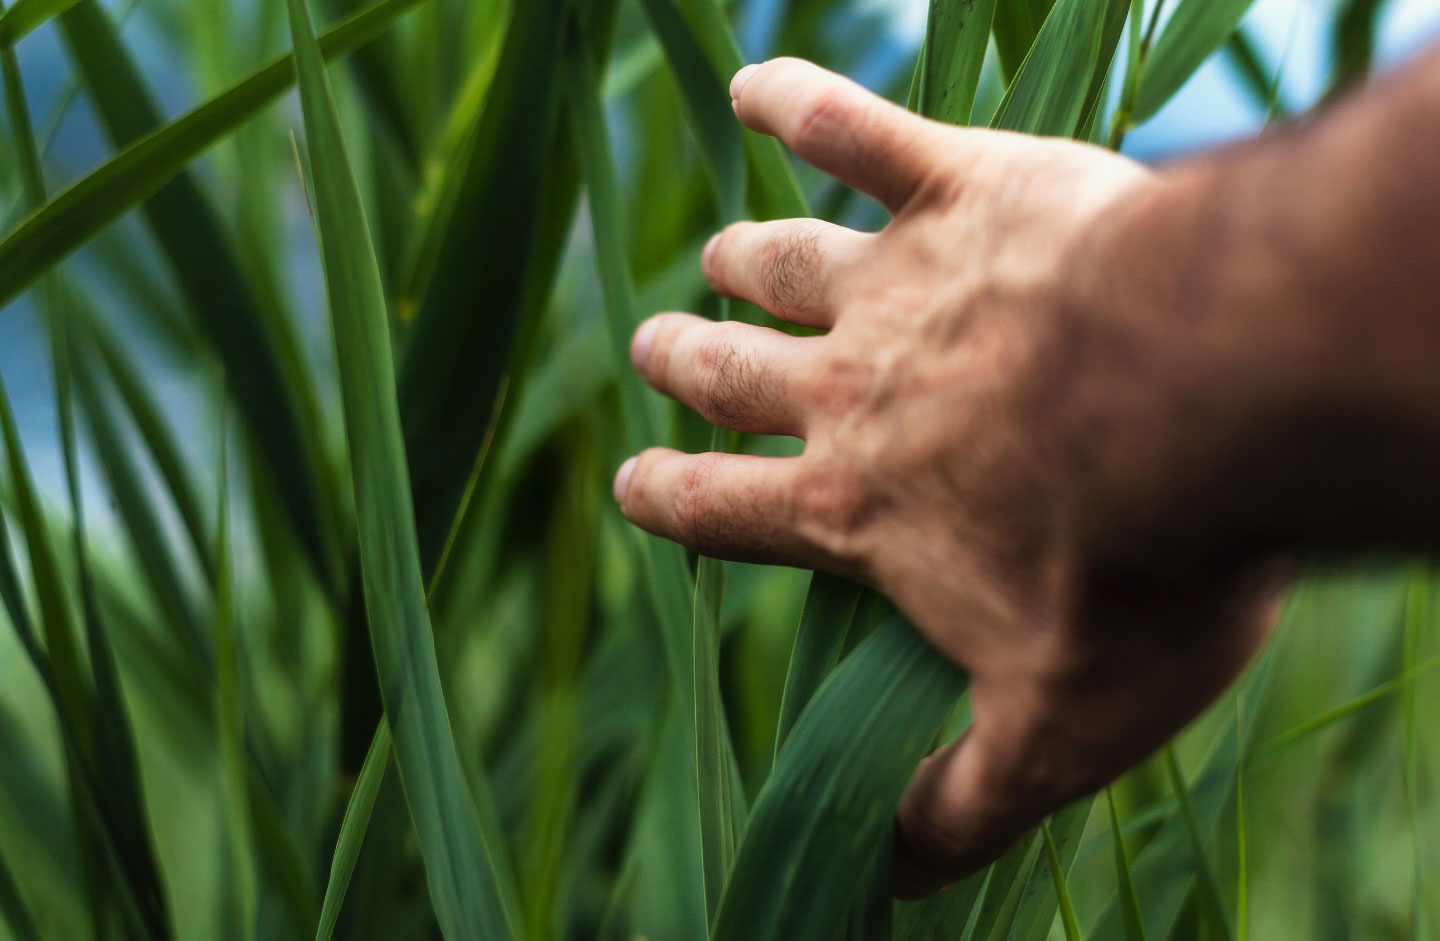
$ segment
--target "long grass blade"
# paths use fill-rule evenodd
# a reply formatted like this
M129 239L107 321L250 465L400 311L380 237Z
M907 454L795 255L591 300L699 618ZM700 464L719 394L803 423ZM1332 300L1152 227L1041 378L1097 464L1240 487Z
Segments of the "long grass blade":
M176 120L142 136L32 214L0 243L0 305L6 304L56 264L176 177L189 163L285 92L294 82L293 58L282 56ZM327 61L342 57L382 34L402 15L425 0L382 0L325 32L321 48Z
M329 941L337 923L355 866L360 854L375 802L389 765L392 753L392 740L388 721L382 718L353 789L339 831L315 936L317 941Z
M1129 856L1125 846L1123 833L1112 786L1106 789L1116 878L1119 891L1122 919L1125 941L1145 941L1144 926L1131 875Z
M315 193L316 217L327 284L356 499L365 600L386 711L391 721L397 762L424 859L431 896L441 929L450 938L515 937L518 933L514 912L508 911L496 871L495 834L483 834L461 767L443 696L425 597L401 430L384 297L377 262L320 51L303 0L290 0L289 13Z
M925 643L908 623L896 616L863 642L828 679L798 722L754 808L715 923L713 937L721 939L808 938L832 937L843 924L853 899L868 888L859 884L892 834L894 811L911 774L964 689L964 680L954 667Z
M1048 867L1052 877L1063 930L1067 941L1084 941L1070 899L1065 871L1048 820L1041 823L1041 832L1044 843ZM1031 934L1030 937L1043 938L1041 934ZM1048 934L1048 924L1044 933Z

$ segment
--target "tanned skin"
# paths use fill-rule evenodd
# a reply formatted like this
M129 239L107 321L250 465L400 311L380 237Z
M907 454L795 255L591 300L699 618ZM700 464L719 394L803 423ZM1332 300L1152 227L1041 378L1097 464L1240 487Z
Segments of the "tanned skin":
M733 224L706 247L701 267L716 292L756 302L778 317L825 331L814 338L672 312L649 319L634 336L633 363L651 385L728 429L804 438L799 458L646 451L619 469L614 494L633 523L713 557L818 568L883 590L935 646L970 674L974 723L961 740L923 762L899 810L896 894L920 898L990 861L1045 815L1112 780L1172 736L1220 694L1266 640L1292 559L1435 550L1440 541L1440 55L1433 54L1316 118L1243 146L1155 171L1088 145L930 123L809 62L782 58L740 71L730 87L740 122L782 141L801 158L882 202L893 220L881 233L861 233L813 220Z

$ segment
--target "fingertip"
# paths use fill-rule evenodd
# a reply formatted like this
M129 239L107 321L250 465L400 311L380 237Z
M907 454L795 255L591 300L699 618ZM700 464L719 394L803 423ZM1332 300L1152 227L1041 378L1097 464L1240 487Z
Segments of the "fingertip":
M656 333L659 326L659 316L654 316L642 323L633 336L630 351L633 365L637 370L644 372L652 350Z
M714 260L717 247L721 239L722 233L717 232L708 241L702 251L701 260L701 271L706 280L713 286L715 282L714 273Z
M732 99L732 106L738 101L744 87L761 65L757 63L744 66L734 75L730 83L729 92Z
M626 460L619 468L614 481L613 492L615 500L623 507L629 488L634 469L638 461L637 455Z

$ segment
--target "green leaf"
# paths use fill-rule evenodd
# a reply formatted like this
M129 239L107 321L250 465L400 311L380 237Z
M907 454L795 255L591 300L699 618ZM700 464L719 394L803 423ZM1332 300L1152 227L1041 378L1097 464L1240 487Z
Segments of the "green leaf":
M293 329L264 285L249 278L224 223L191 175L183 172L144 201L142 208L200 331L207 335L219 356L234 395L265 457L290 516L322 579L335 587L337 576L334 544L340 523L327 468L317 446L319 421L313 383L303 366ZM101 119L118 148L154 132L163 122L143 79L105 11L93 0L82 0L59 19L61 30Z
M642 7L660 43L666 62L682 93L690 123L699 144L699 150L712 176L721 217L728 222L740 219L744 212L746 168L745 146L741 128L729 104L726 80L717 75L674 0L642 0Z
M330 872L316 934L316 941L329 941L333 934L366 833L375 802L392 756L392 740L388 721L383 719L377 729L353 789L342 821L332 859Z
M823 685L801 717L755 805L712 934L718 939L823 938L837 934L878 852L891 837L894 812L906 784L965 686L962 676L900 617L894 617L861 644Z
M1051 8L1055 5L1055 0L998 0L994 15L994 35L1002 76L1008 81L1019 72L1026 57L1030 52Z
M80 0L19 0L7 10L0 12L0 46L7 49L11 47L20 39L47 21L75 5Z
M1131 876L1130 864L1112 786L1106 790L1117 883L1119 891L1125 941L1144 941L1145 933L1139 905Z
M9 931L16 941L39 941L40 937L34 918L20 893L12 873L2 856L0 858L0 915Z
M917 74L919 93L913 108L923 115L952 124L967 125L971 122L972 111L988 43L992 18L996 15L997 0L932 0ZM1027 4L998 0L999 7L1013 9Z
M850 581L815 572L810 583L790 659L782 699L774 753L777 757L791 730L817 690L839 661L848 635L852 630L863 589Z
M1089 0L1057 0L995 114L992 127L1040 135L1069 137L1077 134L1098 96L1098 86L1112 59L1129 7L1128 0L1096 2Z
M382 695L393 733L397 763L426 867L427 881L441 930L450 938L489 938L518 936L514 915L507 910L496 869L493 835L483 833L461 768L441 686L422 579L381 279L356 180L344 142L320 51L303 0L289 0L290 21L315 194L316 219L329 300L355 494L364 594Z
M1005 938L1014 920L1032 873L1042 864L1040 857L1042 840L1037 830L1025 836L992 866L984 894L980 900L973 928L966 937L975 941L995 941Z
M1062 862L1048 821L1043 821L1041 827L1048 866L1051 874L1062 924L1067 941L1083 941L1070 898L1065 871L1066 867ZM1043 929L1027 934L1022 933L1017 936L1043 939L1048 933L1048 923ZM1072 842L1078 843L1078 839Z
M1222 46L1238 26L1254 0L1179 0L1149 56L1141 82L1133 118L1136 124L1146 121L1161 109L1208 57Z
M229 519L230 505L225 401L222 395L220 404L215 548L216 616L217 677L215 687L215 711L225 799L229 863L234 882L230 889L233 907L227 914L241 937L250 937L255 931L257 892L254 856L250 835L250 811L247 778L250 766L245 750L245 717L240 686L239 643L236 621L233 566L231 559Z
M173 552L174 545L143 481L143 474L126 444L111 408L98 385L93 360L77 349L81 354L74 376L89 430L116 508L124 524L142 573L178 646L209 671L214 667L213 640L200 629L201 618L181 576L182 565Z
M1041 866L1038 860L1031 874L1007 938L1043 941L1048 935L1058 907L1069 941L1080 934L1069 899L1067 879L1077 853L1094 801L1087 797L1072 804L1042 823L1040 830L1045 852L1045 866Z
M573 173L562 171L557 130L560 43L568 21L563 0L515 4L501 56L482 110L477 113L449 167L403 281L398 313L402 322L411 322L399 376L401 409L423 565L431 572L441 552L490 427L505 370L524 314L536 310L534 289L548 291L563 238L547 241L551 213L567 224L573 209Z

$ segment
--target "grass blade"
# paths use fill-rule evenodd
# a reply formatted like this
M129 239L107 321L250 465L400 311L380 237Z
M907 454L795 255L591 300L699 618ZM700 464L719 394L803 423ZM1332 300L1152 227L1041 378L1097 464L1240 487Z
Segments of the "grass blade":
M18 0L14 5L0 13L0 48L8 49L26 35L49 20L59 15L72 6L80 0Z
M381 280L359 192L344 142L320 51L303 0L290 0L289 13L315 193L317 224L329 298L356 500L364 592L382 693L393 733L397 762L424 859L430 892L441 930L450 938L515 937L518 928L505 904L490 838L483 834L461 767L443 697L422 580Z
M916 99L912 104L913 109L926 116L957 125L969 125L990 34L991 21L996 16L997 0L932 0L924 42L917 68ZM1012 11L1027 4L998 0L999 7Z
M1094 805L1093 799L1087 798L1075 802L1044 822L1040 829L1046 860L1043 874L1038 862L1030 874L1027 886L1007 937L1013 939L1032 939L1042 941L1048 936L1058 908L1069 939L1072 926L1076 937L1080 934L1070 902L1067 879L1080 846L1080 841Z
M60 261L175 178L192 161L279 96L294 83L293 58L284 55L178 119L135 140L101 166L75 183L27 218L0 243L0 305L4 305ZM322 40L326 60L344 56L383 33L403 14L424 0L382 0L328 31Z
M1002 75L1008 82L1019 72L1025 59L1030 52L1040 30L1056 0L999 0L994 15L994 37Z
M560 43L568 20L562 0L515 4L500 60L485 101L445 174L429 222L404 274L398 312L402 320L413 318L400 372L401 409L423 566L430 572L439 557L491 423L503 377L524 314L544 304L563 237L545 243L548 199L557 200L558 214L567 223L573 210L573 171L563 170L557 155ZM533 307L537 285L542 301Z
M1117 884L1119 888L1121 910L1125 941L1145 941L1145 933L1139 905L1131 876L1130 864L1112 786L1106 790Z
M725 80L718 76L673 0L642 0L642 6L653 31L659 40L666 62L682 93L688 116L702 156L714 182L721 216L726 222L740 219L744 212L745 188L745 146L741 128L728 104Z
M945 658L934 652L903 618L894 617L861 644L824 684L802 716L753 809L712 934L717 939L817 938L834 936L842 926L877 852L891 836L895 808L913 771L965 687L963 678Z
M1124 17L1129 8L1128 0L1096 2L1089 0L1058 0L1040 30L1032 48L1008 89L992 122L993 127L1034 134L1069 137L1075 135L1087 116L1087 110L1098 98L1098 85L1113 56L1121 31L1115 24L1123 28Z
M777 757L791 730L817 690L839 661L848 635L852 630L863 589L854 583L817 572L813 577L807 594L789 664L782 698L775 750Z
M1070 898L1064 869L1051 830L1049 821L1042 821L1041 832L1045 847L1048 866L1053 882L1062 924L1067 941L1083 941ZM1040 939L1048 935L1048 923L1042 933L1027 936ZM1019 937L1027 937L1023 934Z
M0 916L15 941L39 941L40 936L34 918L20 893L12 872L0 856Z
M376 799L390 763L392 752L392 740L388 721L382 719L356 781L342 821L333 856L315 941L330 941L339 916L354 868L360 853Z
M1160 110L1210 55L1222 46L1238 26L1254 0L1179 0L1149 58L1141 82L1133 117L1136 124L1143 123Z
M244 742L244 713L241 699L238 639L236 625L229 523L230 512L226 410L222 389L219 429L215 547L217 680L215 686L215 710L225 796L229 861L234 881L230 890L233 908L228 915L242 938L253 936L256 914L256 879L249 827L250 814L247 778L249 765Z

